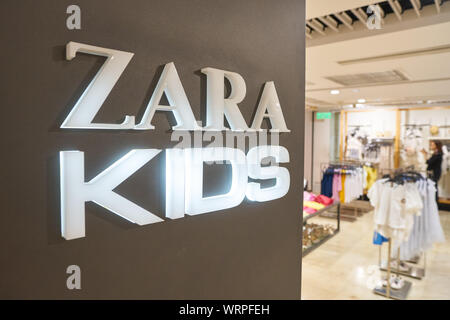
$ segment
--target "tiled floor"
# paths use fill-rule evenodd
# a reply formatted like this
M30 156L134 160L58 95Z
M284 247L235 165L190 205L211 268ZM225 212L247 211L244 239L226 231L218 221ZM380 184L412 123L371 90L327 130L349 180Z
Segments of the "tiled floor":
M342 222L340 233L304 258L302 269L302 299L312 300L383 299L387 298L374 294L370 288L370 282L377 269L379 247L372 244L373 228L372 213L368 213L354 222ZM433 249L426 254L426 274L422 281L403 277L413 283L408 299L450 299L450 212L440 211L441 223L446 235L447 241L442 244L435 244ZM331 223L333 220L322 218L313 218L310 222ZM387 255L387 244L384 245L383 257Z

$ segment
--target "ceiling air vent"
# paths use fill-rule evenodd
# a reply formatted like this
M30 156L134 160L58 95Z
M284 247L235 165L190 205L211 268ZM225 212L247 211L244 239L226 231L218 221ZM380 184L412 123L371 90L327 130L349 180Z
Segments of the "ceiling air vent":
M326 77L326 79L330 80L338 84L345 86L357 86L374 84L385 83L398 82L405 81L409 80L405 75L400 72L396 70L381 72L369 73L365 73L349 75L345 75Z

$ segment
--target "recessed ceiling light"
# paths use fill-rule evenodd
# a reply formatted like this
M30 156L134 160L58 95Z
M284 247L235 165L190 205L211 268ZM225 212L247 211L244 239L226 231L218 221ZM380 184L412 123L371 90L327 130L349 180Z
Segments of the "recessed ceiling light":
M340 91L338 90L332 90L329 92L333 95L337 95L340 94Z
M362 99L358 99L358 103L362 104L365 103L366 103L366 99L360 98Z

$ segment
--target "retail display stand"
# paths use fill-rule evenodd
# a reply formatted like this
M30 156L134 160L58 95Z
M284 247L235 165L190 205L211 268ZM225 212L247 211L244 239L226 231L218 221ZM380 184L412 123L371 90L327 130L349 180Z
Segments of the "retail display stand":
M358 200L353 200L352 202L344 204L341 204L341 211L342 209L341 215L343 216L346 212L351 217L349 220L354 222L357 218L362 216L370 211L370 204L368 201ZM352 216L350 213L351 211L353 214Z
M369 203L366 201L362 201L355 199L353 201L346 203L341 203L340 210L340 219L351 222L355 221L365 213L369 212L371 208ZM340 166L345 170L346 167L359 167L361 168L365 166L375 167L378 171L378 163L369 161L363 161L351 159L345 159L342 161L336 161L324 162L320 164L321 172L321 181L322 181L324 172L331 166L339 167ZM321 216L335 219L336 215L331 212L326 213Z
M322 209L312 214L303 217L303 225L305 225L309 219L313 218L317 216L321 216L325 214L329 211L332 211L336 210L337 226L336 230L331 234L325 237L318 242L313 244L307 248L303 250L302 254L303 258L305 256L319 247L340 232L340 202L333 204Z
M424 263L423 268L421 267L413 266L409 266L409 270L408 271L404 271L400 270L400 266L397 264L396 272L399 274L416 279L417 279L421 280L425 275L426 264L426 260L425 253L423 255L424 259ZM380 270L385 271L387 271L387 267L385 263L381 263L380 266ZM411 263L414 263L414 262L411 261ZM415 262L415 263L419 263L417 262L419 261ZM405 261L408 262L410 261Z
M410 267L408 271L404 271L400 270L400 262L398 261L396 270L397 274L399 274L416 279L422 279L425 275L426 263L426 259L425 252L423 252L423 267L409 266ZM388 267L387 269L386 263L381 262L381 252L379 252L379 264L380 270L385 271L387 271ZM390 174L397 173L410 170L412 170L415 168L408 167L406 168L400 169L396 169L391 171ZM420 261L420 257L413 257L415 258L410 261L405 261L416 264ZM398 252L397 257L399 261L400 252Z
M406 260L406 262L416 264L418 264L420 260L420 256L418 256L420 255L416 256L409 260ZM425 257L425 252L424 254L424 259Z
M403 286L399 289L395 289L391 287L390 279L391 277L391 253L392 241L393 240L389 239L388 244L388 250L387 269L386 267L387 275L387 284L386 288L382 285L379 287L377 287L372 291L376 294L384 296L388 298L399 300L406 300L413 284L409 281L405 280ZM398 249L397 260L397 266L401 265L400 264L400 253ZM400 274L397 269L397 278Z

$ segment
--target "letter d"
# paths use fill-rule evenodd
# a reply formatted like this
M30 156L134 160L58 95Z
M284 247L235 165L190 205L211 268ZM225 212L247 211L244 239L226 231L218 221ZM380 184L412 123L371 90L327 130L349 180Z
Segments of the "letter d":
M186 180L185 182L186 214L191 215L195 215L222 210L238 206L244 200L248 180L246 158L245 154L240 149L224 148L193 148L185 150L186 162ZM232 180L231 187L228 193L204 198L203 195L203 162L216 162L218 161L227 161L231 164L232 170Z

